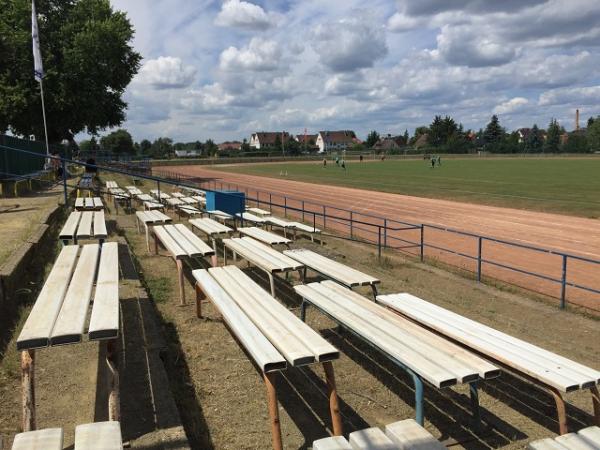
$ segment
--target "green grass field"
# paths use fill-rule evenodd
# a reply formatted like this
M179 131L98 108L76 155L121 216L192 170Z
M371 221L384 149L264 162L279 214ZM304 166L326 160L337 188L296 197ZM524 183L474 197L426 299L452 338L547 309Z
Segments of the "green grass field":
M256 164L235 166L213 166L224 171L315 183L336 185L431 198L438 198L483 204L566 214L594 218L600 217L600 158L496 159L446 159L442 158L442 166L432 169L428 161L418 160L348 163L346 172L331 162L324 169L321 162L299 163ZM287 178L279 174L287 170Z

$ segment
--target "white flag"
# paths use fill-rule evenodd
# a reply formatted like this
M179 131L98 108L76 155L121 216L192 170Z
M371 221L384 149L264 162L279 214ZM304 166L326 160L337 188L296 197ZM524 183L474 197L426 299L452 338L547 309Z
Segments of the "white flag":
M38 26L37 21L37 17L34 0L32 0L32 36L33 46L34 68L34 76L37 82L41 82L44 75L41 55L40 51L39 38Z

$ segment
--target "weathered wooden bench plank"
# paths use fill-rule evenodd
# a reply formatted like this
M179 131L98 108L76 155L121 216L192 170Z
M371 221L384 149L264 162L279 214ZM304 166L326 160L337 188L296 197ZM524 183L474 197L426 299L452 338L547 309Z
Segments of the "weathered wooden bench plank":
M212 247L211 247L203 241L197 236L187 227L183 224L177 224L173 226L185 240L191 244L194 249L192 253L187 254L192 257L199 256L206 256L215 255L215 252Z
M182 248L164 228L164 226L155 226L152 230L154 234L160 241L164 245L167 250L175 259L179 259L183 257L187 256L187 252Z
M84 198L84 208L87 209L93 209L94 207L94 202L93 198L89 197L85 197L87 198Z
M93 200L93 205L94 209L103 209L104 207L102 200L100 197L94 197Z
M177 198L181 198L185 197L185 195L179 192L172 192L171 195L172 197Z
M58 345L72 343L81 341L84 329L87 312L89 307L100 248L98 244L83 245L82 250L66 294L59 314L50 336L50 341L51 345Z
M241 212L243 213L238 213L237 212L236 217L245 221L251 222L257 224L262 224L266 223L266 220L262 217L253 214L248 212Z
M92 237L92 224L94 213L90 211L84 211L82 215L76 234L77 239L88 239Z
M177 212L180 217L182 213L188 216L202 215L202 212L193 206L183 203L182 204L175 207Z
M250 207L246 209L248 212L254 214L258 216L268 216L271 214L270 211L265 210L257 207Z
M110 242L103 245L101 253L93 305L88 332L89 340L109 339L113 339L118 336L119 328L119 273L118 250L118 243L114 242Z
M398 448L386 434L380 429L375 427L353 432L349 434L349 443L353 450L398 450Z
M436 439L425 429L412 419L406 419L385 426L385 433L396 446L396 448L406 450L446 450L446 447Z
M17 349L21 350L45 347L49 345L49 338L59 313L76 263L79 246L75 245L71 245L63 247L27 319L17 340Z
M335 436L317 440L313 442L312 450L353 450L352 448L345 438L341 436Z
M227 234L233 232L233 229L212 219L208 218L196 218L194 219L190 219L189 223L194 227L211 237L214 235Z
M574 433L569 433L556 437L553 441L569 450L600 450L600 442L592 442L586 439L582 436L578 434Z
M63 432L62 428L50 428L46 429L25 432L17 434L14 439L12 447L12 450L63 450Z
M173 207L185 204L180 199L175 197L176 198L170 198L166 199L166 203L170 206Z
M88 424L78 425L75 430L75 441L74 450L122 450L123 448L120 425L118 421L107 421L105 422L97 422Z
M285 359L254 324L243 312L238 305L219 285L206 269L199 269L192 272L194 277L201 287L203 291L217 308L232 331L252 357L256 363L264 373L286 369L287 363Z
M94 238L99 239L103 239L107 238L107 232L104 211L94 211L93 230L93 234Z
M587 440L594 443L595 444L600 447L600 427L598 426L591 426L586 428L585 428L578 431L578 434L583 437Z
M59 239L64 240L71 240L75 237L78 225L81 218L82 213L79 211L73 211L69 216L59 235Z
M75 199L75 208L77 209L84 208L85 204L84 203L84 199L83 197L79 197Z
M294 315L252 280L236 266L227 266L218 268L210 268L209 272L217 281L232 297L245 313L285 357L292 366L296 366L318 362L333 360L339 357L339 351Z
M291 242L291 240L274 233L265 230L261 228L255 227L242 227L237 229L237 231L244 235L248 236L271 246L276 245L289 245Z

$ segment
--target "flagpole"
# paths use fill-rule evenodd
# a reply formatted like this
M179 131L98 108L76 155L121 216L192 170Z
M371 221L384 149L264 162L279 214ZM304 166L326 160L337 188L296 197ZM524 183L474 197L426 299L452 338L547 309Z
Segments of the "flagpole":
M50 154L49 149L49 145L47 129L46 116L44 99L43 82L41 78L39 82L40 86L41 100L42 106L43 118L44 130L47 155L48 157Z

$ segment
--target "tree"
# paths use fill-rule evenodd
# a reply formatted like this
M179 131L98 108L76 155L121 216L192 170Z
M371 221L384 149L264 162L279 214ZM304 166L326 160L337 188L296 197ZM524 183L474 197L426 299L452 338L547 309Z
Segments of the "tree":
M286 144L286 154L291 155L293 156L298 155L301 153L302 147L300 143L294 139L289 139L287 143Z
M429 128L428 138L428 143L436 147L445 146L448 142L449 138L458 132L459 128L454 120L450 116L446 116L442 120L441 116L435 116L433 121Z
M151 151L152 145L152 144L149 140L145 139L140 142L140 150L142 155L149 155Z
M596 151L600 151L600 115L594 119L592 123L587 129L587 139L589 150L593 152Z
M587 124L588 129L593 124L595 120L593 116L592 116L588 119Z
M245 137L240 148L241 152L246 153L251 151L251 148Z
M406 128L403 136L404 140L404 145L407 145L409 141L409 134L407 129Z
M172 139L165 137L160 137L153 142L151 146L150 152L150 156L154 159L165 159L170 158L171 154L173 151L173 144Z
M543 139L542 134L537 125L538 124L534 124L530 131L525 144L525 148L527 152L538 152L542 149L543 145Z
M555 153L559 152L560 136L562 132L561 128L556 119L552 118L547 130L547 135L546 140L544 144L544 151L546 152Z
M79 146L80 151L85 152L94 152L100 149L95 137L94 136L89 140L80 141Z
M205 151L208 156L216 156L218 152L218 147L214 142L212 139L208 139L204 144Z
M490 121L487 125L483 133L483 138L484 144L496 144L501 142L504 138L505 134L505 130L501 126L497 115L493 115Z
M123 129L119 129L101 138L100 143L103 150L111 151L115 154L133 154L134 150L133 139L129 132Z
M366 140L364 143L367 148L371 148L379 141L380 137L376 130L372 130L368 135Z
M567 142L562 146L562 151L566 153L584 153L588 152L588 142L585 134L576 132L568 135Z
M121 125L124 120L127 105L122 97L127 86L139 68L141 57L130 45L135 31L124 13L113 10L108 0L38 0L37 7L42 59L45 71L44 86L49 142L58 143L65 139L74 142L73 135L85 130L93 134L100 130ZM27 0L0 0L0 131L9 128L14 134L44 136L38 83L34 79L31 34L31 2Z
M286 152L284 151L286 150L282 149L282 141L279 133L277 133L275 137L274 144L274 150L277 151L281 151L284 153Z

